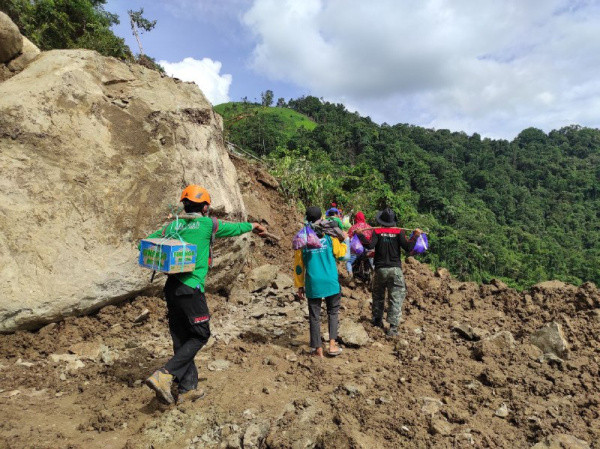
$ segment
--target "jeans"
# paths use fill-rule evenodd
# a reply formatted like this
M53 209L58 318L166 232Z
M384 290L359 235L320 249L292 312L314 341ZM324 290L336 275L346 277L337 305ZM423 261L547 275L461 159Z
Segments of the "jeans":
M352 265L356 259L357 257L357 255L355 254L351 254L350 258L346 263L346 267L349 274L351 275L353 271L352 269Z

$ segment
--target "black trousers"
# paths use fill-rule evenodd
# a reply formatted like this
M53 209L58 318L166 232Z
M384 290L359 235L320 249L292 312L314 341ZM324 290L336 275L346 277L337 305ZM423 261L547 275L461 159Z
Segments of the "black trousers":
M323 298L308 298L309 319L310 337L310 348L320 348L322 345L320 318L322 300L325 299L327 309L329 338L331 340L337 340L338 334L339 319L338 315L341 302L341 293Z
M169 328L173 343L174 356L165 364L165 369L176 378L180 393L196 389L198 384L198 372L194 360L195 355L207 342L211 335L209 323L210 316L204 293L198 289L194 289L182 283L174 276L169 276L164 289L165 298L167 303Z

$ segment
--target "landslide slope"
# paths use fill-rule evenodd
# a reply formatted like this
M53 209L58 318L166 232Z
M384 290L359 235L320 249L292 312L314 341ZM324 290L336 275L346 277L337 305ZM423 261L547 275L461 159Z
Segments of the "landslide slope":
M241 189L251 217L264 220L281 241L251 239L252 252L228 296L208 295L214 339L197 356L205 399L168 408L160 405L140 382L171 354L163 300L152 297L140 297L81 318L72 317L34 332L22 331L0 339L0 447L19 448L269 448L534 448L600 448L600 293L592 283L577 288L558 282L545 283L521 293L498 282L488 285L459 282L442 270L434 274L428 267L411 258L404 265L408 291L400 337L391 341L369 323L370 308L368 291L343 277L342 335L344 351L338 358L317 360L307 355L308 329L306 304L294 299L290 283L292 250L288 246L301 218L276 191L277 183L257 166L235 158ZM551 321L558 324L569 347L566 352L545 354L532 343L532 336Z

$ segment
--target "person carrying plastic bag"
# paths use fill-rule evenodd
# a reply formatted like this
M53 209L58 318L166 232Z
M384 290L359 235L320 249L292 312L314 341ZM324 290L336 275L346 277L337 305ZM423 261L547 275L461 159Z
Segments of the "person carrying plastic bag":
M401 250L409 252L413 251L418 238L423 232L419 229L415 229L410 238L406 236L405 230L396 227L396 216L393 210L387 208L377 213L376 220L381 227L373 229L372 239L369 243L362 235L361 240L367 249L375 249L374 263L375 269L372 291L372 324L377 327L384 328L383 319L386 290L388 294L389 301L387 313L387 320L390 326L385 335L391 337L398 336L398 328L402 313L402 307L406 294L406 287L401 265ZM359 236L362 231L358 230Z
M338 278L336 259L344 257L347 251L347 245L343 242L346 236L342 233L341 238L334 238L316 229L321 244L321 248L311 248L307 245L295 251L294 258L294 282L298 290L298 297L307 298L309 313L310 341L311 354L319 357L323 357L320 323L320 316L322 301L325 300L328 316L329 338L329 356L338 356L342 351L336 341L338 333L339 318L338 318L341 299L341 290ZM306 221L312 228L321 219L321 208L312 206L306 209Z
M360 210L355 216L355 224L350 227L348 234L351 244L350 248L351 250L351 255L346 264L348 274L352 275L352 265L356 259L362 252L360 250L361 246L364 252L364 248L359 238L354 234L358 230L362 230L371 227L366 222L364 213ZM373 231L371 230L363 231L363 235L368 242L371 240Z

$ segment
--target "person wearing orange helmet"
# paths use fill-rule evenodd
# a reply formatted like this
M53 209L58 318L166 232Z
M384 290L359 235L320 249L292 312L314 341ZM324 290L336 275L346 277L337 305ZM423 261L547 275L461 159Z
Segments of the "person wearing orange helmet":
M208 216L211 200L209 192L203 187L196 185L189 185L183 190L180 200L183 204L187 218L180 218L152 233L146 238L153 238L174 235L186 242L197 246L196 268L191 272L172 274L168 276L164 289L167 306L169 328L173 343L174 355L164 366L153 373L144 383L155 391L158 398L168 403L176 402L171 393L172 382L177 383L178 390L177 403L188 398L193 399L202 395L197 391L198 381L198 372L194 360L195 355L207 342L210 337L210 315L204 293L205 289L205 280L210 264L210 248L213 237L221 238L238 236L251 231L263 237L267 231L260 224L246 222L238 223L224 222Z

